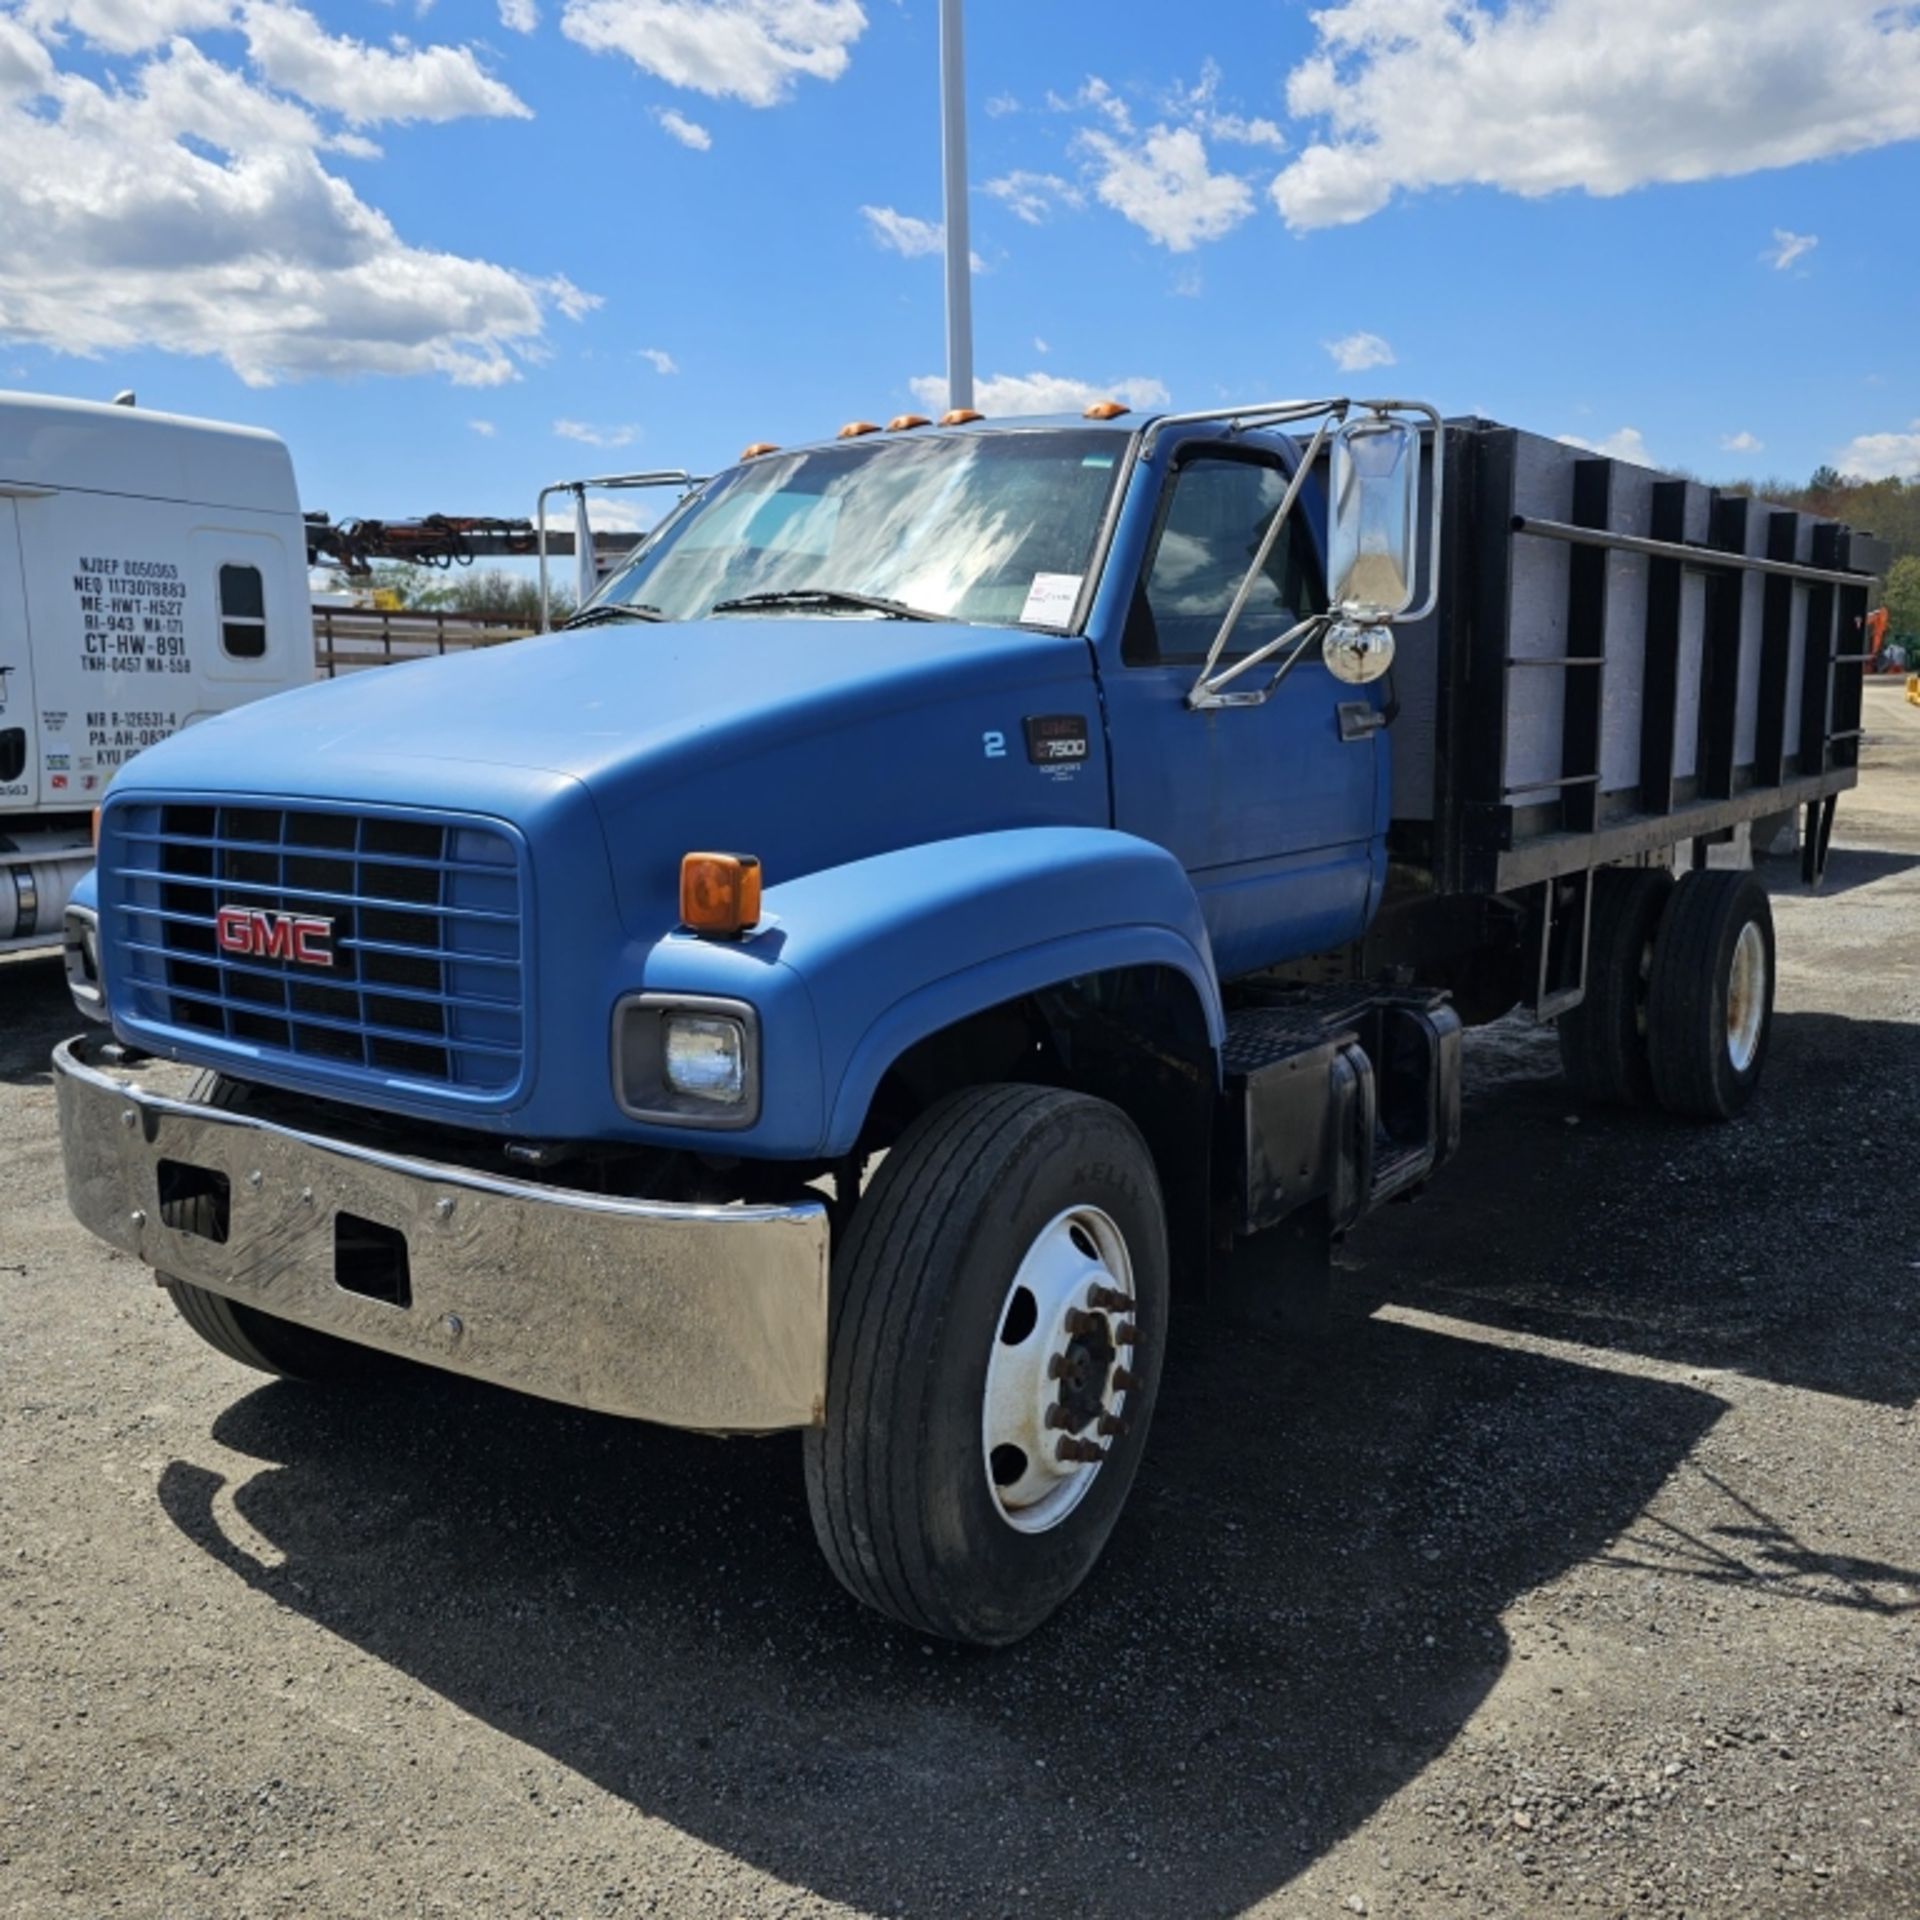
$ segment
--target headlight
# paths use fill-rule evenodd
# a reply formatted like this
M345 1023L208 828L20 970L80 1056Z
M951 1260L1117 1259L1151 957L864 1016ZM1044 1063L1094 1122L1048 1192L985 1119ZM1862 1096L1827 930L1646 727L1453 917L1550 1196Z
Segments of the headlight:
M743 1002L666 994L640 994L624 997L614 1009L613 1087L621 1109L633 1118L668 1125L714 1129L739 1129L752 1126L759 1116L759 1030L756 1012Z
M745 1097L746 1039L743 1023L733 1018L669 1013L665 1021L664 1060L666 1084L676 1092L721 1104L738 1105Z

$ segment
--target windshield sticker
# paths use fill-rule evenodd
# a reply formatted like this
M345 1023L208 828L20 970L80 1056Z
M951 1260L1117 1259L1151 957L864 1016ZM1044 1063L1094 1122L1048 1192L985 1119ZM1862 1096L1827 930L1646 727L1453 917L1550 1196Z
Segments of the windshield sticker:
M1022 624L1064 626L1070 623L1079 595L1084 576L1042 572L1034 576L1020 618Z
M1093 454L1084 457L1081 463L1083 469L1111 470L1115 464L1115 456L1110 454Z

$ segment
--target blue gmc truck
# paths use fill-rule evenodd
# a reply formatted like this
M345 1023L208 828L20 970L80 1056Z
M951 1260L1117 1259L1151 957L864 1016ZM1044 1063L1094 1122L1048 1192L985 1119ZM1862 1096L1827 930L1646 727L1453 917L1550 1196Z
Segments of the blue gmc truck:
M342 1381L394 1355L606 1413L733 1435L800 1429L818 1543L853 1595L921 1632L998 1645L1028 1634L1089 1575L1141 1466L1174 1310L1206 1310L1222 1252L1281 1324L1312 1325L1341 1235L1433 1178L1458 1143L1462 1027L1520 1009L1557 1024L1568 1076L1588 1098L1727 1120L1748 1102L1767 1057L1775 965L1768 897L1742 853L1794 827L1812 880L1860 754L1861 625L1884 550L1854 530L1413 402L1326 400L1140 419L1109 403L1078 419L856 423L820 446L764 448L695 486L564 630L513 646L300 690L207 721L144 754L113 783L99 820L98 867L67 919L68 974L89 1029L55 1056L67 1176L79 1220L152 1268L190 1326L228 1357L277 1374Z

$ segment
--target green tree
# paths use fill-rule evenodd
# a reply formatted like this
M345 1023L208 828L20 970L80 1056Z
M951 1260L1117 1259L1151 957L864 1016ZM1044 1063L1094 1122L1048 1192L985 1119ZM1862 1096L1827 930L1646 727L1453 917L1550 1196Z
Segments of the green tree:
M1910 554L1897 559L1893 564L1886 581L1885 601L1889 612L1889 625L1892 635L1907 639L1920 639L1920 556Z
M351 576L337 570L329 578L328 587L339 591L391 593L398 605L409 610L440 611L485 614L508 624L538 625L539 591L537 578L498 568L432 568L401 562L376 562L368 576ZM557 623L574 611L574 596L555 579L551 595L552 619ZM566 571L565 562L556 571Z

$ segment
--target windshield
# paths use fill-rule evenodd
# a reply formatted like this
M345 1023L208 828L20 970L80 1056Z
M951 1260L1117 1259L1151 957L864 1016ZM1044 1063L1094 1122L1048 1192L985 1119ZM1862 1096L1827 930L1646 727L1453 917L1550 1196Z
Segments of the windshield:
M892 437L785 455L765 455L721 478L671 519L595 597L592 607L630 606L678 621L706 618L722 603L772 595L764 610L778 612L785 596L856 596L892 602L905 611L975 623L1069 627L1122 462L1126 441L1114 432L1066 429ZM858 605L820 598L797 610L865 617Z

